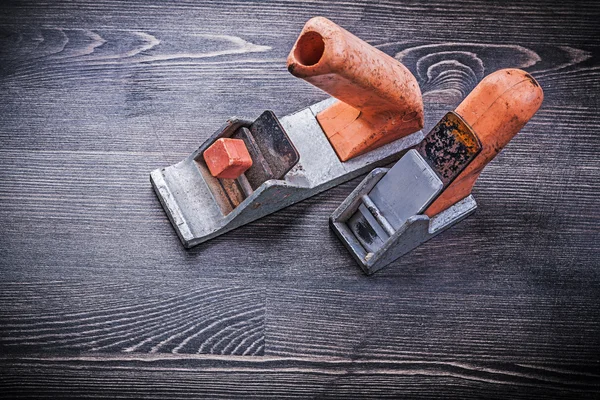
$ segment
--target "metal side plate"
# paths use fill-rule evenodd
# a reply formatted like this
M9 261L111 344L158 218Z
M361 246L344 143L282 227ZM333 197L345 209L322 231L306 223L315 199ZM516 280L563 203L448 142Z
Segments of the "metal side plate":
M442 181L417 151L413 149L405 154L380 180L369 193L363 195L361 199L363 203L348 221L349 228L368 252L374 252L381 247L388 238L404 224L409 217L421 213L440 192L443 187Z
M400 227L385 238L373 244L371 249L363 244L352 229L350 221L364 203L363 196L369 193L388 172L388 168L377 168L370 173L334 212L330 218L331 227L340 239L364 272L369 275L377 271L467 217L473 213L477 206L473 196L469 196L442 212L431 218L425 215L417 214L410 216Z

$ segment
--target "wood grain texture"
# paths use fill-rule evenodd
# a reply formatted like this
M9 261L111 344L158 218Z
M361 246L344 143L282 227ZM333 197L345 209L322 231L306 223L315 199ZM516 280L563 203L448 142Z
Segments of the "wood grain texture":
M3 311L10 309L10 313L0 314L3 323L0 329L0 346L5 352L60 351L64 353L83 351L120 352L229 354L234 355L262 355L264 351L264 291L257 287L249 288L209 285L189 285L184 289L163 284L117 283L95 289L91 281L84 285L61 281L23 285L6 285L0 298L5 307ZM43 304L34 300L43 298Z
M355 360L328 358L302 358L214 356L200 356L192 355L185 357L138 355L134 356L112 355L83 355L75 357L30 355L18 359L4 358L0 368L4 394L14 398L22 398L25 391L39 398L65 397L72 398L134 398L142 396L149 398L228 398L237 397L262 399L267 398L416 398L458 398L467 399L508 397L518 399L567 397L571 396L582 399L594 398L600 376L579 370L575 367L518 365L505 363L479 363L424 361L389 362L378 360Z
M475 1L285 2L125 2L79 0L48 2L26 1L0 3L0 392L8 397L280 398L284 397L401 398L598 398L600 394L600 242L598 238L600 223L600 107L600 4L596 2L485 2ZM530 71L544 89L545 99L539 112L483 172L473 192L479 206L476 214L371 277L365 277L328 227L327 218L358 183L361 177L187 251L182 247L149 184L149 171L181 161L232 115L254 118L267 108L282 116L325 98L325 94L287 73L284 60L307 18L321 14L403 62L419 80L425 103L425 130L429 129L486 75L500 68L515 67Z

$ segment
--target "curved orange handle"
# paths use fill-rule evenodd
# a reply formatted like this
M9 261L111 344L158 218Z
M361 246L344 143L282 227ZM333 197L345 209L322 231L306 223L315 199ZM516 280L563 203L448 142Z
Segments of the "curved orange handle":
M482 150L475 158L426 210L425 214L431 217L448 208L469 195L477 178L483 169L521 129L537 111L543 102L543 92L537 81L525 71L517 69L504 69L495 72L485 77L455 110L473 129L482 144Z
M423 127L423 104L420 90L417 81L408 69L395 59L358 38L324 17L314 17L306 23L287 60L288 70L295 76L303 79L320 88L341 101L334 104L317 115L317 119L342 162L346 160L419 130Z

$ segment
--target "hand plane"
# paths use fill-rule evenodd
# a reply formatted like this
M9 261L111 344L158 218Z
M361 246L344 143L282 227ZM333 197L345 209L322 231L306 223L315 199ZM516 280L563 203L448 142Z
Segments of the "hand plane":
M473 213L477 205L471 193L472 187L482 170L529 120L542 104L543 91L533 77L524 71L516 69L503 69L495 72L484 78L453 112L449 112L442 119L420 143L410 150L391 168L378 168L372 171L334 212L330 219L330 225L367 275L375 272Z
M184 246L189 248L365 173L375 167L384 165L399 159L401 155L423 139L423 104L419 87L415 78L400 62L363 41L325 18L316 17L306 23L288 57L287 66L290 73L322 89L333 97L279 119L272 111L266 111L254 120L231 118L189 157L174 165L154 170L150 176L155 191Z

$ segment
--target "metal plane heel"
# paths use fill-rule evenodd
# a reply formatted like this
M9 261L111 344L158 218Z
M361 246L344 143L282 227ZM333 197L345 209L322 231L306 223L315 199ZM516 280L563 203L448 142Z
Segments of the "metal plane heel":
M355 234L356 229L352 229L349 225L351 218L360 212L360 207L365 206L364 199L373 190L376 185L391 169L385 168L377 168L372 171L332 214L330 218L330 226L357 262L366 275L370 275L384 267L470 215L476 210L477 205L472 195L468 196L442 212L430 218L423 214L416 214L409 217L396 229L388 226L382 240L380 235ZM366 245L364 239L359 236L370 236L379 242L372 246ZM377 215L377 210L372 209L373 205L368 205L369 213Z

